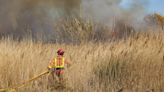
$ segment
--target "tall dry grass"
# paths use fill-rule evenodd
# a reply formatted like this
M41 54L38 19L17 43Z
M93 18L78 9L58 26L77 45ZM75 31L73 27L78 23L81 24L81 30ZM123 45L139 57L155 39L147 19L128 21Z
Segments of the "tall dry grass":
M28 40L19 42L9 39L5 39L0 41L0 87L4 88L13 85L17 84L25 80L27 80L36 75L46 70L46 68L49 62L55 55L57 48L64 48L66 52L65 57L69 59L73 63L71 67L66 69L65 78L66 76L67 81L66 85L66 89L60 90L53 90L53 92L113 92L164 92L164 47L163 49L164 43L164 32L141 32L132 37L125 40L121 40L117 42L103 43L96 43L90 42L86 43L82 43L78 45L64 44L52 44L34 43ZM48 76L45 76L18 90L20 92L52 92L47 86L49 85ZM55 83L54 81L54 85L58 85Z

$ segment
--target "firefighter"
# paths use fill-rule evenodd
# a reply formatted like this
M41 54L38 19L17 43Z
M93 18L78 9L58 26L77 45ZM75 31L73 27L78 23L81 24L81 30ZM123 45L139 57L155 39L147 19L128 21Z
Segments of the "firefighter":
M58 49L57 52L57 57L53 58L50 62L49 66L48 67L49 70L52 74L53 79L55 78L55 74L58 78L60 83L63 79L63 77L65 66L66 64L70 65L70 62L67 61L64 56L64 50L62 49Z

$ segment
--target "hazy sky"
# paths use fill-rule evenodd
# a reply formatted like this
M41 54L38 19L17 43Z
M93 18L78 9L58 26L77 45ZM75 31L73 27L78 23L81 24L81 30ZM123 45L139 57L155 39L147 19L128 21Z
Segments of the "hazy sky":
M157 12L163 15L164 15L164 0L144 0L142 1L147 1L147 3L145 3L145 8L148 13L152 13ZM127 9L130 8L131 5L133 0L123 0L122 4L121 2L121 6L122 6Z
M158 12L162 14L163 16L164 14L164 0L150 0L150 3L148 9L149 7L148 11L151 12Z

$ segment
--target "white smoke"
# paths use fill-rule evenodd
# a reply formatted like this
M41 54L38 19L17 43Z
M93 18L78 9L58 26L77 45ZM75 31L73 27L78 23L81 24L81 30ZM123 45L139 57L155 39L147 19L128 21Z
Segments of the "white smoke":
M102 22L106 23L113 22L114 17L115 18L118 19L122 19L130 22L139 21L141 22L142 17L145 16L146 12L145 6L146 7L148 3L148 0L84 0L82 1L83 11L83 16L88 16L94 18L94 20L102 21ZM125 1L130 2L127 5L128 8L125 9L123 6L120 5Z

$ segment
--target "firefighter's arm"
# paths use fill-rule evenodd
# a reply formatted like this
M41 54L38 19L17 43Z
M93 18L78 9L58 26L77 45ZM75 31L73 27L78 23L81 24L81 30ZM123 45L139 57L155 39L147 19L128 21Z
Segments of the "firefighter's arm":
M51 60L48 66L48 68L52 68L52 62Z
M53 65L53 59L52 59L47 67L49 69L51 69Z
M68 66L69 68L72 64L72 63L66 59L65 62Z

